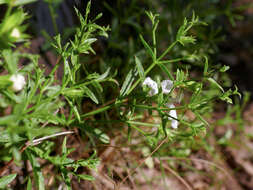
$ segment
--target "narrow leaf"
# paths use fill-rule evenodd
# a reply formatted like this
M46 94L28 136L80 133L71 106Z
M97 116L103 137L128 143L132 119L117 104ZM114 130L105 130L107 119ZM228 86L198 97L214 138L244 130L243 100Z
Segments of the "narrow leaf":
M166 73L170 80L174 81L174 79L172 75L166 66L162 64L158 64L159 67Z
M144 73L144 69L138 57L136 55L135 57L135 61L139 75L141 76L139 77L143 79L145 74Z
M151 48L148 44L144 39L142 35L139 35L140 38L142 43L151 57L152 57L153 60L155 60L155 56Z
M11 174L7 176L5 176L0 178L0 187L1 189L4 188L15 179L17 174Z
M208 78L207 80L211 83L215 85L217 87L224 93L224 91L222 87L212 78Z
M32 186L31 179L29 177L27 185L27 189L25 190L32 190Z
M92 176L83 174L81 174L77 175L77 176L80 181L80 179L85 180L87 180L92 181L96 179Z
M105 111L109 109L110 107L111 109L111 105L110 105L103 107L94 111L90 112L87 113L82 115L81 117L85 117L84 118L89 116L97 114Z
M127 75L125 80L120 91L120 96L123 96L127 93L131 86L134 80L136 74L133 70L132 68Z
M209 126L209 124L196 110L194 113L197 117L198 119L202 121L205 125Z
M98 100L95 95L90 89L85 86L82 86L82 87L85 91L86 95L89 97L97 104L99 103Z
M66 141L67 143L67 138L65 137L63 142L62 145L62 155L66 154L67 152Z
M110 142L110 137L102 131L100 129L96 128L95 130L94 128L94 132L96 136L97 136L100 141L106 144L109 144Z
M105 79L108 75L110 71L111 68L110 67L104 72L106 73L104 73L97 78L98 81Z
M72 109L73 107L74 114L80 123L81 119L80 121L80 115L78 111L77 106L73 106Z

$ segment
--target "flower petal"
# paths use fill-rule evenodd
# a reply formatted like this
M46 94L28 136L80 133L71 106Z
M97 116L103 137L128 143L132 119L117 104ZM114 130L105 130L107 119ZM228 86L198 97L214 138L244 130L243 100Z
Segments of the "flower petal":
M149 77L148 77L144 80L143 85L144 87L145 85L149 87L150 89L149 93L148 91L149 96L152 96L158 94L158 86L156 82L154 81Z
M171 117L168 117L169 120L173 121L171 122L171 126L172 128L177 129L178 128L178 121L176 120L177 119L177 113L175 109L172 108L175 108L175 106L173 104L169 104L167 105L168 106L168 108L174 109L169 111L169 114ZM173 117L173 118L170 118ZM175 118L175 119L172 119Z
M12 75L10 78L10 79L13 83L13 85L11 87L12 90L16 92L17 92L23 89L23 88L26 83L24 76L20 74L14 74L16 75Z
M169 80L164 80L161 82L162 92L165 94L169 94L173 86L173 81Z

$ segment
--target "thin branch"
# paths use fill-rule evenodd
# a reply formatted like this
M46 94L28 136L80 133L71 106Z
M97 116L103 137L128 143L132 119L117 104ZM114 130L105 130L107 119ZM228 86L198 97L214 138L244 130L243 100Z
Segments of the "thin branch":
M45 140L55 137L65 135L76 133L73 131L64 131L66 132L61 132L51 135L36 139L33 140L32 143L28 144L31 145L36 145L40 143Z
M27 141L23 147L19 150L20 154L22 154L29 146L33 146L39 144L43 141L51 138L64 135L72 134L75 132L73 131L64 131L66 132L61 132L51 135L36 139L35 139L31 142ZM3 175L3 174L12 164L14 160L14 158L13 158L3 166L0 170L0 176Z

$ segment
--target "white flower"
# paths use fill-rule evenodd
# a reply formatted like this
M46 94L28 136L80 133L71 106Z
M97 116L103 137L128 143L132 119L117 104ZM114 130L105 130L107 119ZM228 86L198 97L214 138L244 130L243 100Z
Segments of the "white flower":
M162 92L165 94L169 94L173 86L173 81L169 80L164 80L161 82Z
M156 82L154 81L149 77L147 77L144 81L142 85L145 86L145 85L149 87L150 89L149 93L148 91L149 96L152 96L158 94L158 86ZM169 115L172 116L167 118L170 120L171 120L171 126L173 129L177 129L178 128L177 113L173 104L167 104L167 107L171 109L173 109L169 111ZM173 86L173 81L169 80L164 80L161 82L162 92L162 93L166 94L170 93L171 90Z
M171 126L173 129L177 129L178 127L178 121L176 120L177 118L177 113L175 109L174 108L176 107L172 104L168 104L168 106L167 104L168 108L174 109L172 110L171 111L170 109L169 114L171 117L168 117L169 120L171 120ZM176 119L173 119L174 117ZM173 118L171 118L172 116Z
M13 83L11 87L12 90L16 92L17 92L23 89L23 88L26 83L24 76L20 74L15 74L11 76L10 79Z
M20 31L16 28L14 28L11 33L11 37L18 38L20 38Z
M149 96L152 96L158 94L158 86L156 82L154 81L149 77L148 77L144 80L143 85L144 86L145 85L149 87L150 89L149 93L148 91Z

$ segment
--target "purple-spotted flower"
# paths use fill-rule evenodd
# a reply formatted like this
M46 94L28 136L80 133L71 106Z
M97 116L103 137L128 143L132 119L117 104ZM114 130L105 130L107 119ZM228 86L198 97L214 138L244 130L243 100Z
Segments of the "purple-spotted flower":
M164 80L161 82L162 92L165 94L169 94L173 86L173 81L169 80Z
M158 94L158 86L156 82L149 77L147 77L144 81L142 85L144 86L148 86L150 89L149 93L148 91L149 96L152 96ZM170 120L171 120L171 126L173 129L177 129L178 128L177 113L175 109L175 108L174 104L167 104L167 107L172 109L169 111L169 115L172 116L167 118ZM170 93L172 88L173 88L173 81L169 80L163 80L161 83L162 93L164 94L168 94Z
M154 81L149 77L148 77L144 80L143 85L144 86L148 86L150 89L149 93L148 91L149 96L152 96L158 94L158 86L156 82Z

